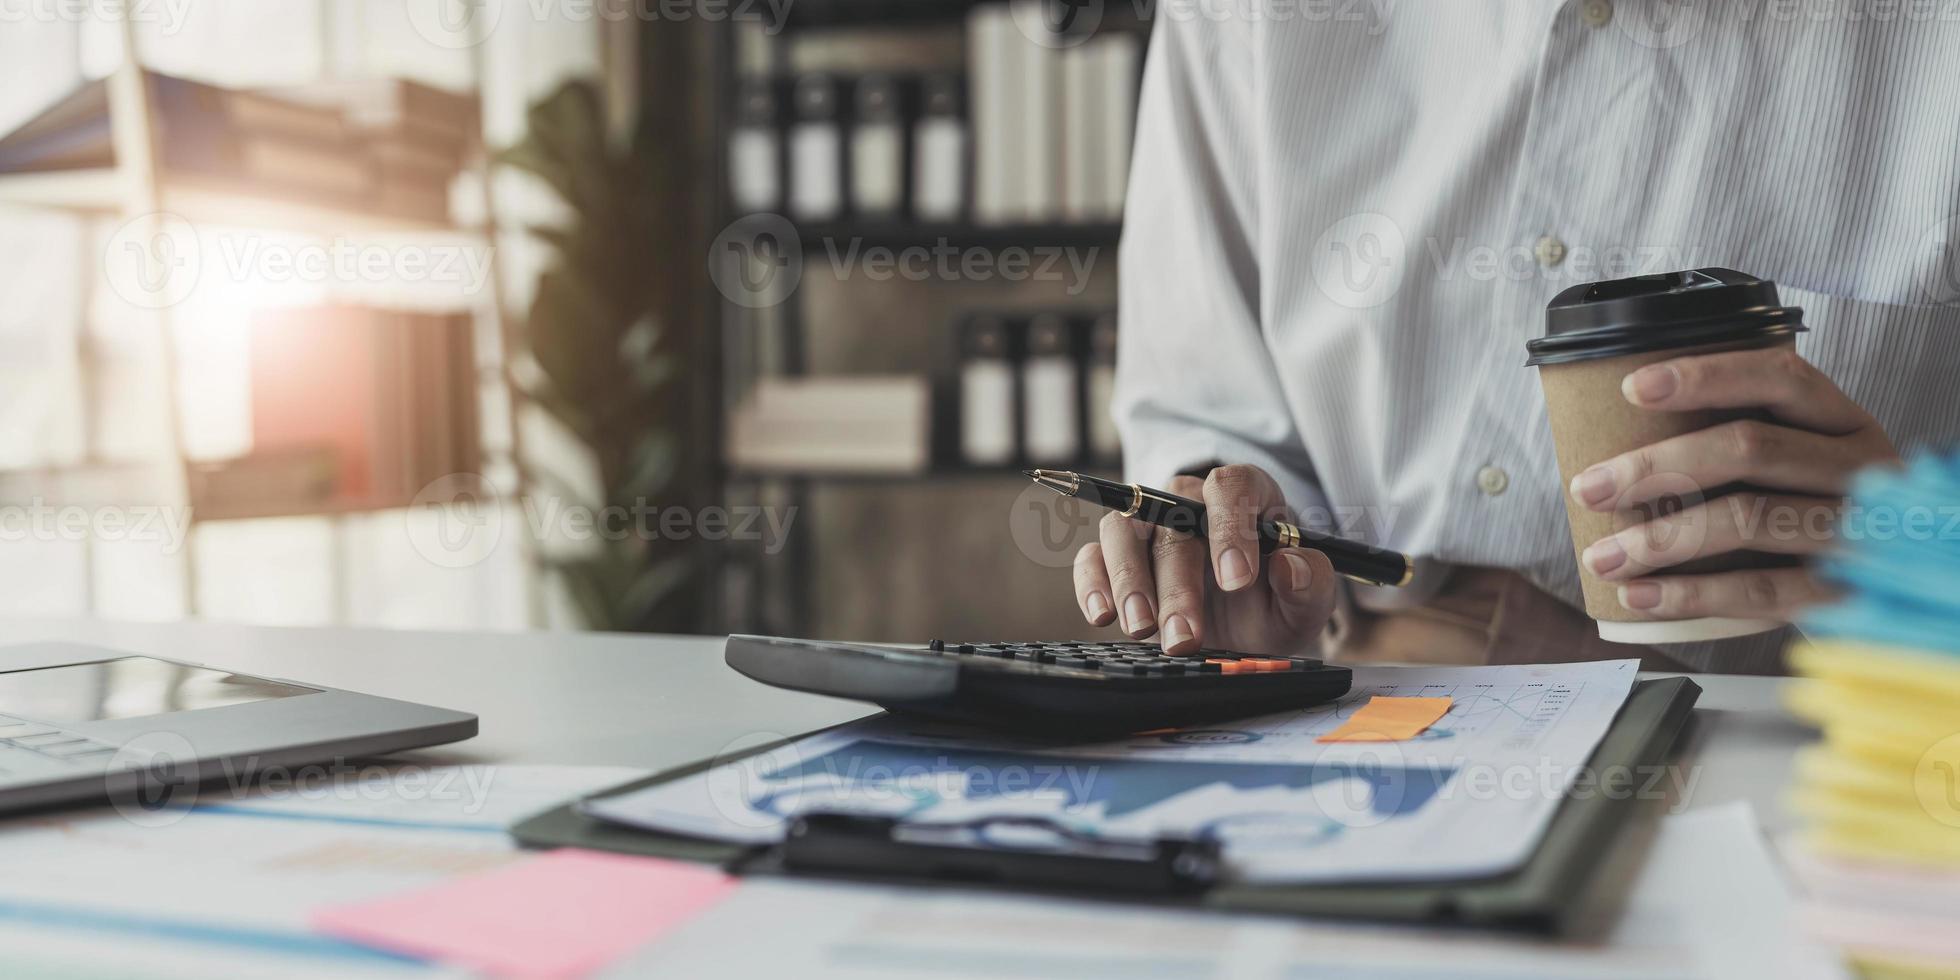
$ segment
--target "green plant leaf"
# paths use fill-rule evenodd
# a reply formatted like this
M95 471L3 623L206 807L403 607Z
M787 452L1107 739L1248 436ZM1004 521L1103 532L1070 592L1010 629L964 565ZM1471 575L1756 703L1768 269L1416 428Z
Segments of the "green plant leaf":
M609 504L631 505L665 491L680 473L681 443L662 413L679 404L672 389L680 371L656 312L685 286L660 255L667 218L657 189L671 185L673 174L661 142L640 140L625 148L609 145L599 91L589 80L567 81L528 108L526 136L497 155L501 164L532 174L552 190L569 209L564 222L527 229L553 256L539 278L518 339L537 369L524 375L525 394L590 450ZM669 615L663 603L679 611L694 568L688 543L635 536L606 544L598 553L549 561L587 625L602 629L631 629L686 620L685 613ZM526 467L526 479L547 492L572 497L570 481Z

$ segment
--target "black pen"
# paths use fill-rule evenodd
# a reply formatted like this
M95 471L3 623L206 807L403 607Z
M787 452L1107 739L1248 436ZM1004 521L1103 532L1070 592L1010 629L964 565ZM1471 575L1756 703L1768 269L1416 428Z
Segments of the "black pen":
M1072 472L1037 469L1022 471L1035 482L1070 497L1082 499L1143 522L1202 537L1207 535L1206 506L1202 502L1134 484L1124 484ZM1286 522L1262 519L1257 527L1262 556L1282 547L1306 547L1323 552L1338 573L1364 584L1406 586L1413 574L1413 563L1404 554L1306 530Z

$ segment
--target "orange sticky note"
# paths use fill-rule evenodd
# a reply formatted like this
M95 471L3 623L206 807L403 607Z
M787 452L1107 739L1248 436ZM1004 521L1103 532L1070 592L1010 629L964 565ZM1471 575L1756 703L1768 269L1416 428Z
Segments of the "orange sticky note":
M1441 718L1452 705L1452 697L1394 697L1374 696L1367 705L1350 717L1345 724L1315 740L1322 743L1354 741L1399 741L1413 738Z

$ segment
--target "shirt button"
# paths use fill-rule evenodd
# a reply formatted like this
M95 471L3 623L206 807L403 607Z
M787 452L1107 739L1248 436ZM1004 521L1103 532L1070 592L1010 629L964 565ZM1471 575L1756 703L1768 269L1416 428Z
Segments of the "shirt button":
M1487 465L1479 470L1477 476L1477 483L1479 488L1486 496L1495 497L1505 492L1508 487L1508 474L1501 468Z
M1543 266L1548 268L1558 266L1566 256L1566 244L1554 236L1547 235L1538 239L1534 246L1534 254L1538 262Z
M1581 15L1584 22L1588 27L1597 28L1604 27L1611 21L1614 11L1611 3L1606 0L1585 0L1581 8Z

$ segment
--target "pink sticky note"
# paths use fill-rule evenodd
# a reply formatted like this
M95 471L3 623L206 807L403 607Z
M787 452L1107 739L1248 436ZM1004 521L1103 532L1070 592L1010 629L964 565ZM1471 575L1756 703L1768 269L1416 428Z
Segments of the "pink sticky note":
M715 869L680 862L563 848L489 872L464 876L427 888L377 901L321 910L312 918L315 928L347 940L502 976L553 978L581 976L666 933L725 896L738 882Z

